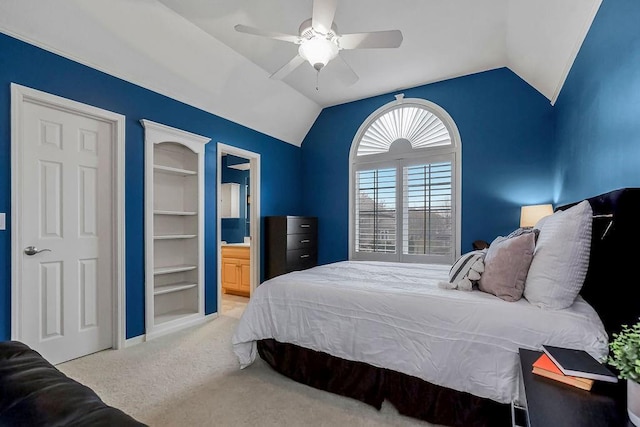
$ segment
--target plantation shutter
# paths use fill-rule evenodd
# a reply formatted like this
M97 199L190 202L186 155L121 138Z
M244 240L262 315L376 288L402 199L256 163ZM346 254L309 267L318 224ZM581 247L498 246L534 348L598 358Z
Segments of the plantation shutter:
M396 206L396 168L384 168L386 169L361 170L356 172L355 227L355 252L372 253L395 254L396 250L397 211Z
M372 113L363 123L354 139L350 156L349 219L349 259L417 263L452 263L460 250L460 140L453 119L439 106L421 99L405 99L400 93L396 99Z
M407 166L403 167L403 210L402 254L409 255L451 255L453 250L453 216L452 205L453 201L452 184L452 162L446 161Z

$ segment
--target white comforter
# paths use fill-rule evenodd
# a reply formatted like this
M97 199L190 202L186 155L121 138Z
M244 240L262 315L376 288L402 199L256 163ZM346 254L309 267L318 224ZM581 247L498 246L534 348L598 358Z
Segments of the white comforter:
M243 369L256 359L256 340L269 338L323 352L345 359L364 362L414 376L435 384L505 403L517 398L519 393L518 348L539 349L544 344L584 349L600 360L607 354L607 335L596 312L580 296L570 308L556 311L540 309L531 305L524 299L511 304L481 291L467 292L437 288L437 282L448 278L449 266L356 261L335 263L277 277L260 285L253 294L233 337L233 347Z

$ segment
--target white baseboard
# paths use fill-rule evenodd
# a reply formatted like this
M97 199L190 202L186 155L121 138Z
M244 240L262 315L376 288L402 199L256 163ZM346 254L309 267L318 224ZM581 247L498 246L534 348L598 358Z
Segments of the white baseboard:
M147 335L143 334L126 340L125 343L124 348L126 348L142 343L146 341L146 336Z
M124 349L144 342L147 340L146 333L138 336L125 340ZM196 325L205 321L209 321L217 319L219 316L217 312L216 313L212 313L204 316L204 319L200 321L192 322L192 325ZM167 331L159 334L155 334L152 338L168 334L176 331L172 330Z

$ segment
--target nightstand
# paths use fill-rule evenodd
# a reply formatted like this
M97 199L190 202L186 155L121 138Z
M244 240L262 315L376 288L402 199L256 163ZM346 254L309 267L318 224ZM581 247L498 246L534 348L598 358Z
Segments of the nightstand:
M596 381L591 391L585 391L532 373L532 365L543 352L519 349L521 370L525 393L526 419L528 427L546 427L551 426L574 427L620 427L633 427L627 416L626 407L626 391L625 382L621 381L615 384Z

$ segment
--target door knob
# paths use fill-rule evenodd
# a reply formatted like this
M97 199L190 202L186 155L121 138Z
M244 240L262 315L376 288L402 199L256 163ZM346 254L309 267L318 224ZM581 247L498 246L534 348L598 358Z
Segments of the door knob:
M45 252L46 251L51 252L51 250L49 249L43 249L39 250L34 246L29 246L24 249L24 253L29 256L32 256L37 254L41 252Z

